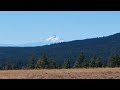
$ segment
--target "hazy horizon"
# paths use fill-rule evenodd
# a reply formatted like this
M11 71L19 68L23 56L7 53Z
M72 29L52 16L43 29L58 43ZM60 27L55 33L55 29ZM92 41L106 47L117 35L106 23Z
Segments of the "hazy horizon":
M120 24L119 26L120 20L120 12L118 11L0 11L0 44L22 44L34 42L42 42L46 40L51 40L52 42L65 41L80 40L90 38L101 37L111 35L120 32Z

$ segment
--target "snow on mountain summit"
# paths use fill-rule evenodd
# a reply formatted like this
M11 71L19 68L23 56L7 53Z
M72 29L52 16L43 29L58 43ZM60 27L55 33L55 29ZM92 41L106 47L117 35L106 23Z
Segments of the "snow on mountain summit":
M57 43L65 41L59 37L55 35L49 37L45 40L52 43Z

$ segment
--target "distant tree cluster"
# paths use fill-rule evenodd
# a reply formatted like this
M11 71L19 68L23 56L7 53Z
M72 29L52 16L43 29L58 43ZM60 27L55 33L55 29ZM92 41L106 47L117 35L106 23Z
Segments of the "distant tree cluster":
M59 68L59 66L56 62L55 60L51 59L50 60L46 54L43 55L43 56L36 61L35 57L33 55L31 58L28 62L28 69L52 69Z
M81 68L94 67L102 67L102 63L100 58L95 55L97 54L94 54L90 60L86 60L85 56L83 52L81 52L78 58L75 63L75 66L73 67L77 68Z

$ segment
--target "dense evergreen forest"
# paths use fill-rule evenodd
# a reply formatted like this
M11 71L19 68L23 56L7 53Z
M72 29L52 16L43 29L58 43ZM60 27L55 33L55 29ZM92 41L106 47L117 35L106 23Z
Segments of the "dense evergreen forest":
M66 42L58 43L49 45L33 47L0 47L0 69L27 69L32 68L30 69L39 68L78 68L87 67L85 68L92 67L114 67L118 67L120 63L120 56L119 58L120 52L120 33L116 33L116 34L104 37L93 38L81 40L77 40Z
M100 57L99 58L96 54L92 54L94 55L88 60L87 60L85 55L82 51L76 59L75 63L72 65L69 58L65 58L63 63L62 64L57 62L53 59L49 58L46 54L42 55L42 57L38 59L35 59L37 58L33 55L32 54L29 58L26 66L18 67L18 65L19 63L14 64L10 63L6 63L6 64L0 66L0 69L3 70L19 69L60 69L65 68L63 69L76 68L88 68L93 67L91 68L104 67L120 67L120 56L117 54L111 54L111 56L110 56L108 61L106 65L103 61L102 63L102 61Z

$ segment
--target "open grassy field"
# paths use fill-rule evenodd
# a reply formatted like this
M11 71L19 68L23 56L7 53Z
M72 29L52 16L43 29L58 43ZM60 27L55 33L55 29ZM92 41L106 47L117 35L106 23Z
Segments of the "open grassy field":
M84 69L49 69L33 70L0 70L0 79L120 79L120 68L91 68L87 69L83 68Z

